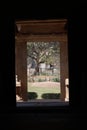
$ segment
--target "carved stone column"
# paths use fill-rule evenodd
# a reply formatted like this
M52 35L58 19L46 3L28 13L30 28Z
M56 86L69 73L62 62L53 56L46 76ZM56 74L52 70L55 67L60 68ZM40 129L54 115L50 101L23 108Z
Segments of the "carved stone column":
M65 101L69 101L69 79L67 79L69 78L65 79Z
M20 41L16 41L15 46L15 69L16 73L15 71L16 75L18 75L18 80L22 81L21 82L21 94L23 101L27 101L27 44L24 42L22 41L18 42Z
M61 79L60 77L61 83L61 100L64 101L65 101L66 94L65 85L65 79L68 78L68 45L66 40L64 43L64 41L60 43L60 75Z

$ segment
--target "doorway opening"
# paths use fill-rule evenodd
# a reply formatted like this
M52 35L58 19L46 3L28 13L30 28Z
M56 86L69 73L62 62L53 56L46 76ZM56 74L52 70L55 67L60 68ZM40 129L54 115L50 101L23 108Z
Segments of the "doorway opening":
M33 99L60 99L60 46L58 42L27 42L27 84L28 100Z
M60 19L58 20L44 20L34 21L36 20L30 21L16 21L15 26L16 26L15 41L15 56L16 84L16 102L18 103L23 102L21 103L28 102L26 103L35 102L60 102L64 102L68 101L69 103L69 83L68 62L68 40L67 20L65 19Z

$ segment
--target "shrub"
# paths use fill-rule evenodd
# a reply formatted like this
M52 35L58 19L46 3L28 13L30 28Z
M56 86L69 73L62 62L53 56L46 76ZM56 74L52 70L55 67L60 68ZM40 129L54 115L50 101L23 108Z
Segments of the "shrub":
M59 99L60 97L60 93L44 93L43 95L42 93L42 98L45 99Z
M59 78L53 78L52 80L55 82L60 82Z
M47 75L46 72L42 72L41 75L45 75L43 76Z
M36 92L28 92L28 99L36 99L38 96Z
M38 79L38 82L44 82L46 80L44 79Z

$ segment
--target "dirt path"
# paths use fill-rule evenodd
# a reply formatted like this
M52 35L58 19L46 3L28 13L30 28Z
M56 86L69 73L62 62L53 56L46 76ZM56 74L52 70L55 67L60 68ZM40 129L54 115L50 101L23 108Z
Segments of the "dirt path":
M58 82L54 82L48 81L46 82L36 82L32 83L32 86L39 87L60 87L60 83Z

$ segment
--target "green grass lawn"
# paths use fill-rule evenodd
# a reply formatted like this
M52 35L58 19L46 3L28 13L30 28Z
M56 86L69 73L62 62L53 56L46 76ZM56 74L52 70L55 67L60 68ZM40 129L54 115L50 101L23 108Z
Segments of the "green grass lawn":
M60 87L59 86L55 87L53 87L47 86L49 87L45 86L44 87L38 86L33 86L33 84L32 83L28 83L28 91L27 89L28 93L31 92L29 93L34 93L34 96L36 93L36 96L37 94L36 99L42 99L42 95L45 94L46 97L46 94L52 94L50 95L55 94L59 94L60 92Z

